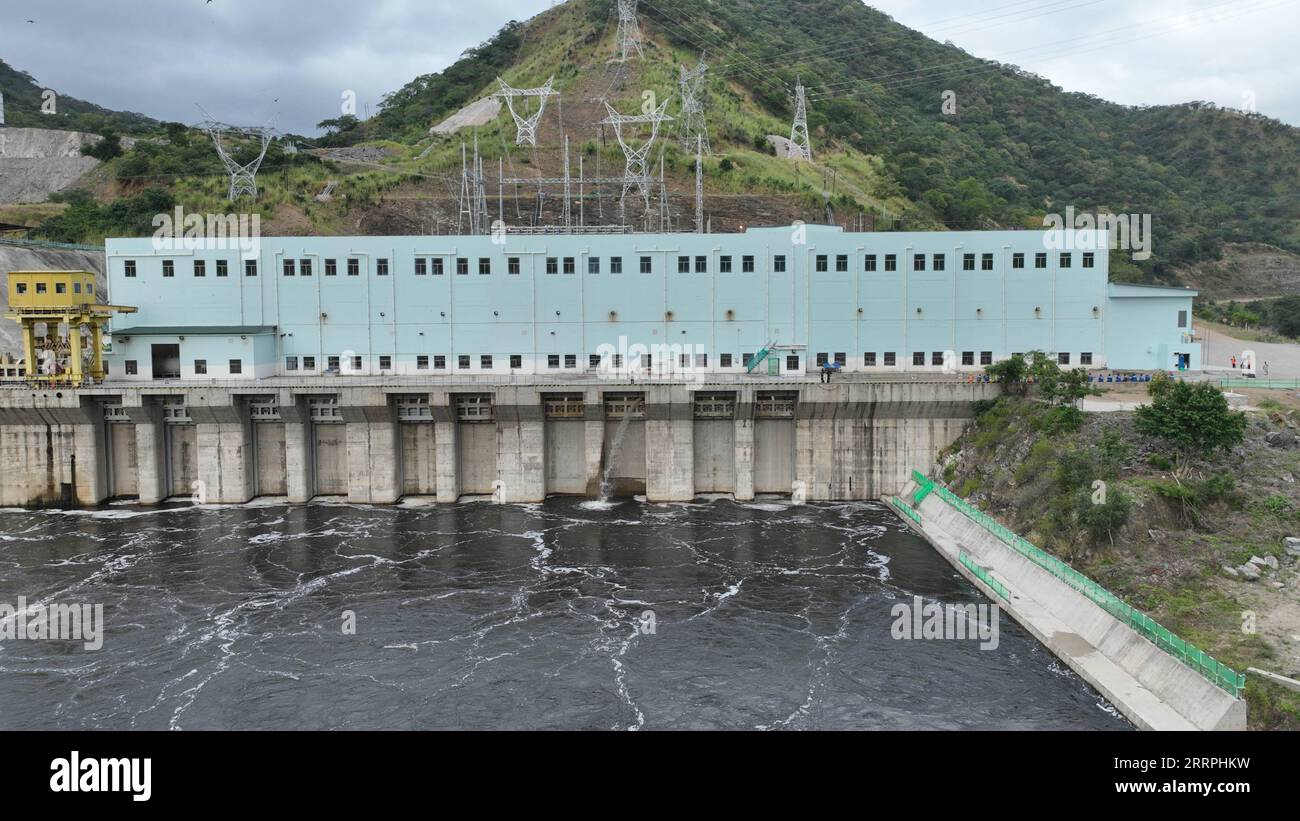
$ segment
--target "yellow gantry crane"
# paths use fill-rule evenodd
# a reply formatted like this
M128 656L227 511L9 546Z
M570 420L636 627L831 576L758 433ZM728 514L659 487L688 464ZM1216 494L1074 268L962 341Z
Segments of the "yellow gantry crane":
M134 313L138 308L98 303L94 273L82 271L15 271L8 274L8 310L4 316L20 324L23 338L25 379L30 382L79 385L89 380L102 380L105 374L103 358L103 327L114 313Z

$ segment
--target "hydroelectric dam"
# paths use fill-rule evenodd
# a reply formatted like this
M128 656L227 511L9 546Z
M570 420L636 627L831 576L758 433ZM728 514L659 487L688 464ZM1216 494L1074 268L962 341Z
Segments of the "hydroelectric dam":
M408 497L430 497L446 504L467 496L490 496L501 503L533 503L554 495L584 496L642 495L650 502L689 501L700 495L723 494L745 502L765 493L809 501L888 499L908 485L912 469L929 470L940 450L956 439L973 415L973 402L997 396L999 385L964 378L917 381L741 381L689 384L651 384L593 379L526 385L464 379L431 387L428 380L348 378L301 381L277 378L233 385L180 381L140 385L107 383L81 387L13 387L0 391L0 462L6 478L0 491L0 506L94 506L113 499L132 499L147 505L178 497L213 504L238 504L269 495L297 504L318 497L340 497L354 503L391 504Z

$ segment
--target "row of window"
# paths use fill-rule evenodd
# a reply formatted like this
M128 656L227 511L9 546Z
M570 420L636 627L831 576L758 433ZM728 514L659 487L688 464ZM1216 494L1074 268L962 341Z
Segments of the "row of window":
M124 373L129 376L138 375L138 360L124 360ZM242 360L238 359L230 359L228 362L228 372L232 375L238 375L242 374ZM196 375L206 375L208 372L208 362L204 359L196 359L194 362L194 371Z
M285 360L286 372L316 371L317 360L315 356L288 356ZM416 370L447 370L447 355L417 355L416 360ZM575 354L547 354L547 369L576 369L579 357ZM710 356L706 353L692 354L679 354L677 365L682 368L708 368ZM494 355L479 355L479 367L487 371L494 367L495 359ZM341 356L327 356L326 361L326 371L339 371L341 363ZM472 359L471 355L457 355L457 370L467 370L471 368ZM720 354L718 362L721 368L732 368L736 360L733 354ZM381 355L377 358L380 371L392 369L392 355ZM354 355L349 358L349 368L357 372L364 367L362 356ZM508 355L510 369L522 369L522 355ZM648 369L654 365L650 354L642 354L639 361L640 367ZM599 368L601 364L601 354L590 354L588 362L589 368ZM612 364L616 369L624 366L623 354L612 354ZM742 365L747 368L755 354L747 353L742 356ZM196 360L196 373L206 373L197 366L203 360Z
M875 367L879 364L885 367L895 367L897 362L896 352L883 352L882 359L878 360L877 352L864 352L863 357L863 367ZM962 366L974 366L976 362L976 351L965 351L960 354ZM945 352L930 352L930 366L945 366ZM917 367L926 367L926 352L912 352L912 366ZM989 351L982 351L978 353L979 365L984 366L993 364L993 353ZM828 364L832 358L831 354L823 352L815 355L818 368ZM1080 352L1079 365L1093 365L1093 352ZM843 351L832 354L834 363L842 367L847 364L847 355ZM1058 365L1071 365L1071 353L1062 352L1057 354ZM1023 356L1020 352L1012 356Z
M64 282L56 282L54 285L54 293L59 294L66 294L68 291L68 283ZM44 294L48 293L47 283L43 282L36 282L34 285L34 294ZM15 282L15 288L17 295L22 295L28 293L28 283L24 282ZM82 284L79 282L73 282L73 294L82 294ZM85 294L94 295L94 285L88 282L85 287Z
M708 255L685 256L677 256L677 273L709 273ZM946 270L946 254L913 254L912 270ZM961 270L974 272L978 260L979 270L994 270L994 253L963 253ZM445 273L444 259L440 257L416 257L413 274L441 276ZM313 276L312 258L293 259L285 258L282 264L283 276ZM547 275L576 273L576 257L546 257L545 270ZM471 266L470 258L458 257L454 261L456 275L469 275ZM816 255L814 264L816 272L829 272L831 263L831 255ZM478 257L477 274L489 276L492 272L492 257ZM718 263L720 273L734 273L734 257L722 254ZM602 274L602 257L587 257L587 274ZM849 272L849 255L842 254L834 256L834 271ZM755 256L740 256L740 273L755 272ZM898 254L884 254L883 271L898 271ZM360 276L360 259L347 258L345 262L347 276ZM193 277L201 278L207 276L206 260L192 260ZM623 257L609 257L609 274L624 273ZM330 258L324 260L324 276L338 276L338 260ZM866 254L863 270L870 272L878 271L878 254ZM521 274L521 257L508 257L507 274ZM788 269L785 255L774 255L773 272L784 273ZM1058 262L1060 269L1073 267L1073 252L1060 252ZM379 257L376 261L376 275L389 276L389 259ZM642 274L653 273L652 256L640 256L639 269ZM1026 268L1026 253L1017 252L1012 254L1012 269ZM1036 252L1033 261L1035 269L1047 269L1048 253ZM257 260L244 260L245 276L254 277L258 275ZM215 260L215 277L228 277L227 260ZM1095 253L1081 252L1082 268L1095 268ZM125 260L124 277L133 278L137 275L136 260ZM163 278L175 277L175 260L164 259Z

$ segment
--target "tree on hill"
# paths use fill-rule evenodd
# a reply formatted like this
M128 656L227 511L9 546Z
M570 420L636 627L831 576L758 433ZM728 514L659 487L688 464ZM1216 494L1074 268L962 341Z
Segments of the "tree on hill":
M1195 456L1209 456L1215 451L1229 449L1242 441L1246 427L1245 413L1231 410L1222 392L1212 384L1175 381L1161 375L1152 381L1148 389L1152 402L1136 409L1136 426L1140 433L1163 440L1173 449L1176 462L1176 476L1186 475L1188 461Z

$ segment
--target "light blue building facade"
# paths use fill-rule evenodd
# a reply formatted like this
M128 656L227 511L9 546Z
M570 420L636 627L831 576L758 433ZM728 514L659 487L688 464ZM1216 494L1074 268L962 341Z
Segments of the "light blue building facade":
M332 374L378 376L577 375L597 367L646 376L680 370L743 374L754 356L766 376L804 375L824 361L839 362L845 371L883 375L922 372L978 372L987 364L1032 350L1045 351L1067 367L1145 370L1200 367L1200 345L1190 340L1193 291L1109 284L1107 249L1079 250L1071 238L1040 231L849 233L831 225L754 228L740 234L552 234L548 235L259 238L250 248L176 250L148 238L109 239L107 253L110 301L139 307L139 313L116 321L109 364L109 379L245 379Z

